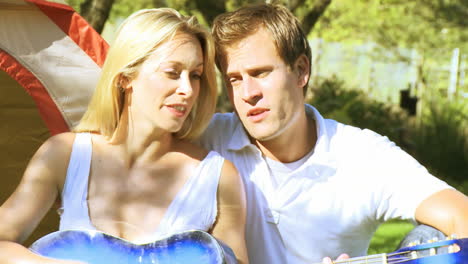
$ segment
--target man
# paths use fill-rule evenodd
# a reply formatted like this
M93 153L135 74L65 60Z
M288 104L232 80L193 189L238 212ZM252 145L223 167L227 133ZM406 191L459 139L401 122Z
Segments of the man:
M371 238L380 223L393 218L407 219L430 225L448 234L456 234L460 237L468 237L468 201L467 197L431 175L415 160L387 139L369 130L363 130L325 119L311 105L304 105L304 96L310 74L311 51L305 35L297 19L284 7L266 4L243 8L220 16L214 22L213 33L217 48L217 64L225 79L229 97L235 108L235 114L216 114L200 143L208 148L216 150L234 163L243 177L248 203L246 238L250 262L255 264L314 263L326 256L336 257L342 252L348 253L351 257L365 255Z

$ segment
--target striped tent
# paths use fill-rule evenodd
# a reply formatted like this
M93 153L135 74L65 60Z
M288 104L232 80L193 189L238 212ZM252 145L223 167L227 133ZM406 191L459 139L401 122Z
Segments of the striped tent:
M43 141L52 135L69 130L78 123L87 106L96 83L107 51L108 45L92 27L69 6L43 0L0 0L0 145L0 167L1 171L0 190L0 203L4 202L18 184L28 161ZM51 210L27 243L57 228L58 218L55 210Z

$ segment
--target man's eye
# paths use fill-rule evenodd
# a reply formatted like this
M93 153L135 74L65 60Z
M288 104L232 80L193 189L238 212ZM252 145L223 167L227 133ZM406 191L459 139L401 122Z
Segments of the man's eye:
M239 81L239 79L238 78L232 77L233 78L229 78L229 83L234 84L238 83Z
M268 74L271 72L269 71L261 71L257 72L253 75L258 78L262 78L268 76Z

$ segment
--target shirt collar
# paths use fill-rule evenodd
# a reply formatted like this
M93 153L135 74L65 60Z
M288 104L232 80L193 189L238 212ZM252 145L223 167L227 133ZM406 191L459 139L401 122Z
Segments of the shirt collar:
M321 115L316 108L308 104L305 104L306 113L309 118L313 118L316 122L317 136L317 141L315 147L315 152L322 153L327 153L329 149L329 144L330 140L325 123L324 119ZM236 113L233 113L232 118L234 118L235 128L232 136L229 141L228 145L228 149L236 151L244 148L248 146L253 146L250 141L249 137Z
M324 119L319 112L315 108L311 106L306 104L306 112L309 117L313 117L316 122L317 136L317 140L314 148L314 152L312 156L307 160L304 167L310 167L314 169L316 174L310 174L311 178L312 177L326 178L336 173L337 162L330 148L331 136L335 133L334 126L328 126Z
M317 141L312 155L299 169L299 171L303 171L307 168L308 173L301 173L307 177L320 178L326 178L336 173L336 162L330 150L330 144L331 136L334 134L333 127L327 127L325 120L318 111L313 107L311 105L305 104L305 108L307 116L314 119L316 123L317 135ZM254 149L260 156L260 150L255 145L251 143L249 138L244 128L237 115L238 114L233 114L234 121L235 125L233 133L228 143L227 148L230 151L237 151L247 147Z
M312 106L308 104L305 104L306 113L309 118L313 118L315 121L317 133L317 141L315 145L315 152L320 153L326 153L329 151L329 147L330 139L324 119L318 111L317 109Z
M233 117L235 125L234 131L231 138L230 139L227 146L228 150L231 150L236 151L244 148L250 145L252 145L248 136L243 126L236 113L233 113Z

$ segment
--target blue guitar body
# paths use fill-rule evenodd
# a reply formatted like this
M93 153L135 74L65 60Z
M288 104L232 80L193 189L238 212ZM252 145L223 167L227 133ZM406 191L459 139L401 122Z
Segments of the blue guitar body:
M90 264L179 264L236 264L237 260L229 247L203 231L191 231L175 234L167 238L147 244L139 245L96 231L83 231L73 230L71 231L58 231L45 236L33 243L30 250L39 255L59 259L84 261ZM334 263L359 264L379 264L468 264L468 238L463 239L453 239L406 247L391 253L366 256L337 261ZM452 253L450 247L454 248Z
M190 263L223 264L236 264L237 262L233 252L228 246L217 240L206 232L196 230L175 234L167 238L147 244L138 245L98 231L87 231L71 230L69 231L59 231L46 235L35 242L31 245L30 250L37 254L48 257L65 260L75 260L82 261L92 264L142 264L146 263L151 264L186 264Z

